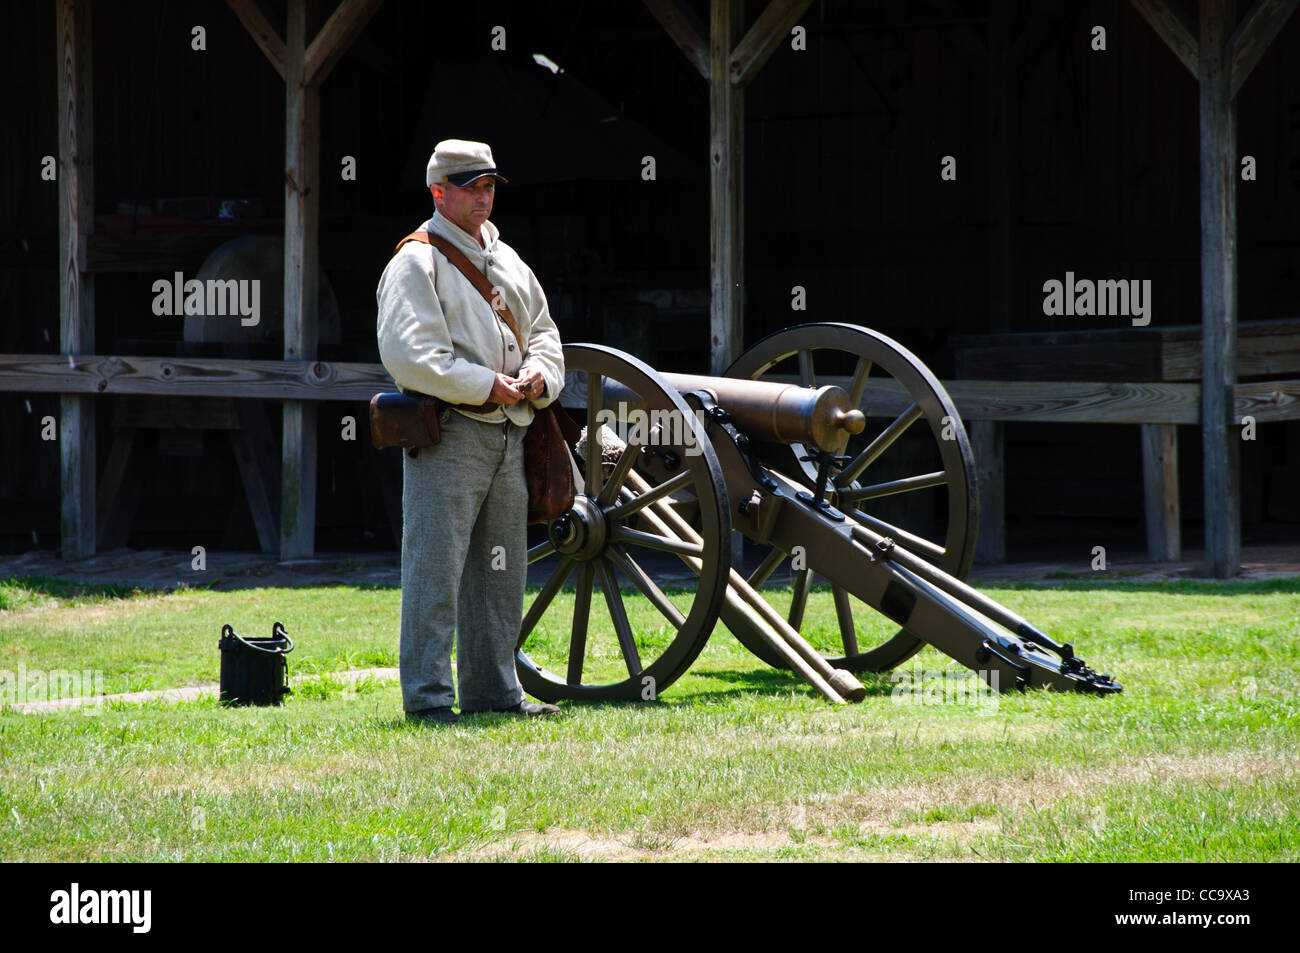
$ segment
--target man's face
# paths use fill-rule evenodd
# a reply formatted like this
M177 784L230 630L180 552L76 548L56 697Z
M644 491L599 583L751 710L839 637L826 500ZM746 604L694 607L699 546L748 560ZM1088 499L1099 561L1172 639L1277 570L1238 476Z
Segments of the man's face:
M435 183L431 188L436 208L446 218L470 234L477 237L480 227L489 219L493 207L496 179L489 174L463 187L446 182Z

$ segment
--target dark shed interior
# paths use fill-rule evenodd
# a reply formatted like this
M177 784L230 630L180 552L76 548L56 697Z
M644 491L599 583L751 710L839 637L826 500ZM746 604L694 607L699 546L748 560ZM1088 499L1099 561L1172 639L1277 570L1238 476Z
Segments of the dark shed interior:
M1152 328L1201 323L1201 273L1197 82L1128 1L1045 4L1023 0L943 0L909 3L818 0L802 16L807 49L782 44L744 94L744 345L782 326L821 320L858 322L897 338L947 380L960 374L959 352L978 334L1124 330L1130 317L1045 315L1043 282L1066 277L1150 280ZM488 140L505 175L493 221L539 276L564 337L619 346L668 371L709 369L709 88L641 1L453 4L387 0L327 76L320 95L320 263L337 305L337 335L321 330L320 361L376 362L374 288L394 243L430 214L423 168L435 141L450 137ZM94 229L87 251L95 298L95 354L236 354L219 342L186 340L183 318L152 313L153 282L178 272L190 278L229 239L284 234L285 85L227 5L216 0L128 0L93 5ZM55 5L21 0L0 6L7 135L0 145L0 353L59 353L58 187L41 177L42 157L59 154ZM1005 437L1007 556L1086 551L1103 526L1116 552L1144 550L1142 466L1138 427L1118 424L1007 423ZM1255 173L1237 186L1239 316L1242 324L1300 318L1300 16L1290 18L1260 61L1237 99L1237 143ZM217 423L205 431L159 427L136 446L139 504L120 538L133 547L258 547L233 448ZM391 508L378 490L386 465L367 447L363 403L340 400L319 407L316 547L321 550L392 549ZM59 546L59 445L41 438L41 418L60 413L57 393L0 392L0 552ZM1300 420L1264 423L1242 447L1242 523L1245 543L1300 542ZM1202 483L1198 428L1181 427L1179 476L1186 546L1199 546ZM115 428L144 411L138 398L106 397L96 417L97 469L108 467ZM269 485L278 486L280 416L274 402L243 400L240 415L257 417ZM283 340L270 303L260 337L239 344L239 355L279 359ZM1279 368L1300 359L1300 327L1276 342ZM329 16L333 3L309 5L308 36ZM1002 68L1010 94L992 95L990 75ZM283 32L283 3L260 7ZM361 439L345 440L345 416L360 421ZM685 3L707 25L708 2ZM1094 50L1096 25L1106 28L1106 49ZM204 28L205 50L193 49L194 27ZM1079 379L1063 364L1051 380ZM807 309L791 308L800 286Z

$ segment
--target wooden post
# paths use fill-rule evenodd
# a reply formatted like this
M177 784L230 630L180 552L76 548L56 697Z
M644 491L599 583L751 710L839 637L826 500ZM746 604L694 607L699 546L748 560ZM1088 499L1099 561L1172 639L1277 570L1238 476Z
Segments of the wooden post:
M88 0L59 0L56 11L58 69L59 143L58 183L59 205L60 351L68 355L94 353L94 278L86 272L85 237L93 231L93 158L91 12ZM60 398L61 549L64 560L84 559L94 554L96 537L95 486L96 451L94 397L65 394Z
M976 467L976 483L979 495L979 521L975 560L982 564L996 564L1006 562L1005 511L1004 423L990 420L972 420L970 424L970 436Z
M710 371L720 375L738 355L743 345L743 92L730 82L731 53L742 25L743 0L710 0L710 121L711 255Z
M1236 154L1235 106L1231 94L1231 36L1235 23L1235 0L1200 0L1199 22L1201 215L1202 239L1202 416L1206 570L1216 579L1235 576L1240 564L1239 434L1232 416L1237 369Z
M289 0L286 36L286 125L284 315L284 360L313 360L317 355L318 315L319 87L306 82L306 0ZM313 555L316 500L316 405L312 402L285 400L282 411L283 417L280 552L283 560Z
M1168 424L1142 424L1141 430L1144 490L1144 507L1149 557L1154 562L1175 561L1181 558L1180 506L1177 463L1177 426Z

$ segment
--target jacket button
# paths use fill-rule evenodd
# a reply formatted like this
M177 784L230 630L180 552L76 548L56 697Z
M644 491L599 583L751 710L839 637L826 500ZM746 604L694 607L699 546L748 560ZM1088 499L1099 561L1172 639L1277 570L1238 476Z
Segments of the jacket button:
M513 352L515 348L516 347L512 344L508 344L508 351Z

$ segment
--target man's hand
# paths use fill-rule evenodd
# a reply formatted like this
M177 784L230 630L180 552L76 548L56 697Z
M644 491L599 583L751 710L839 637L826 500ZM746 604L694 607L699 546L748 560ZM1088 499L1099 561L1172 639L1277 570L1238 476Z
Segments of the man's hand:
M514 379L498 373L493 384L492 389L487 399L488 403L496 403L506 406L512 405L525 399L525 395L517 386L518 382Z
M543 396L545 392L545 381L541 372L533 368L526 368L520 377L511 380L526 399L535 400Z

